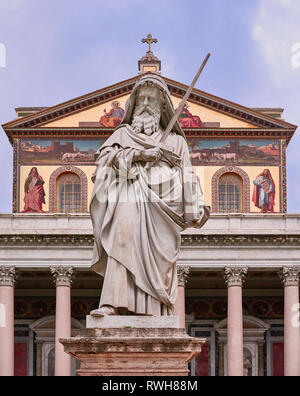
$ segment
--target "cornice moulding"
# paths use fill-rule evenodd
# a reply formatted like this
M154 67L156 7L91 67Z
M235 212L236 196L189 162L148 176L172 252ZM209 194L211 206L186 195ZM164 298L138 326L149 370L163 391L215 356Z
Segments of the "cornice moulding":
M209 247L222 246L220 247L251 246L266 247L281 246L286 247L291 246L300 248L300 234L290 235L285 234L273 235L266 235L262 234L258 235L234 234L228 235L221 234L221 235L183 235L181 237L181 246L186 247L192 246L201 247ZM92 246L94 241L94 237L92 233L88 234L71 234L67 235L63 234L25 234L0 234L0 247L17 246L26 246L30 247L35 246L74 246L78 247L83 246Z

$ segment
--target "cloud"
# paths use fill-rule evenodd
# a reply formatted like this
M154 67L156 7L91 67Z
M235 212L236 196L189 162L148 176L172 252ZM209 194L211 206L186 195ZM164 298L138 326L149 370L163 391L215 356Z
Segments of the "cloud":
M279 86L285 84L293 79L300 77L300 68L295 68L295 58L298 54L294 51L300 41L300 1L284 0L260 0L254 22L252 32L252 37L256 42L260 51L262 59L268 64L270 76L275 84Z
M263 95L267 98L272 106L278 100L278 105L285 108L284 118L289 122L300 125L299 105L300 95L299 89L300 75L300 0L259 0L257 8L252 24L252 38L258 50L256 62L261 66L261 70L267 70L264 81L265 87ZM299 130L297 130L287 149L288 212L300 212L299 200L298 198L300 191L299 183L297 183L299 172L299 157L300 137Z

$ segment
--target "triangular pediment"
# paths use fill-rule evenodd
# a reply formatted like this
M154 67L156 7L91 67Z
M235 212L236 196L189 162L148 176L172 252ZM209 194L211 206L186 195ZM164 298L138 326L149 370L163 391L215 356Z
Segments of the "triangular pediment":
M119 124L122 118L123 113L124 115L125 104L130 95L129 93L109 101L100 104L92 107L61 118L56 119L48 123L43 124L42 127L92 127L113 128Z
M48 108L40 108L35 112L16 119L2 126L10 138L14 130L20 129L69 128L92 128L112 130L120 123L126 102L136 82L140 77L139 75L132 78L88 94ZM237 129L282 129L290 130L288 139L297 127L284 121L254 110L212 95L202 91L194 89L190 97L185 110L181 115L179 120L186 131L193 130ZM175 109L177 108L188 87L185 85L164 77L169 88Z
M70 128L81 127L99 127L114 128L120 123L125 109L125 104L130 95L131 94L126 94L110 101L80 111L73 114L57 118L40 126L46 128L56 127ZM187 106L185 110L186 114L183 113L179 120L183 128L211 128L254 128L258 126L237 119L230 116L197 104L188 101ZM180 102L180 98L173 95L171 96L175 110Z

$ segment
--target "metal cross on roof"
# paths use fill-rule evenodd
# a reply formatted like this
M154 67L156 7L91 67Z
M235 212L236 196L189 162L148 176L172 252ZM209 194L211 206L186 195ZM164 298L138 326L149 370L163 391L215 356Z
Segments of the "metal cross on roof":
M155 38L152 38L152 36L153 35L149 34L148 33L147 38L143 38L141 41L143 42L141 43L147 43L148 45L148 52L151 52L151 44L156 43L159 41Z

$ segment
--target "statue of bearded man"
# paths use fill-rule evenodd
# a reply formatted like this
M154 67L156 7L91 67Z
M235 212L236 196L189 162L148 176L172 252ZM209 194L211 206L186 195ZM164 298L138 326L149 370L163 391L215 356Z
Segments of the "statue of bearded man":
M168 88L163 79L153 73L142 76L136 84L126 105L126 110L122 122L97 152L96 162L97 168L92 178L94 185L90 208L95 240L93 254L92 269L104 278L99 308L91 312L91 316L120 315L171 315L177 293L177 273L176 264L179 254L181 239L180 232L189 227L202 227L209 215L209 208L204 204L199 180L193 172L188 148L183 131L177 121L161 149L158 144L174 112Z

